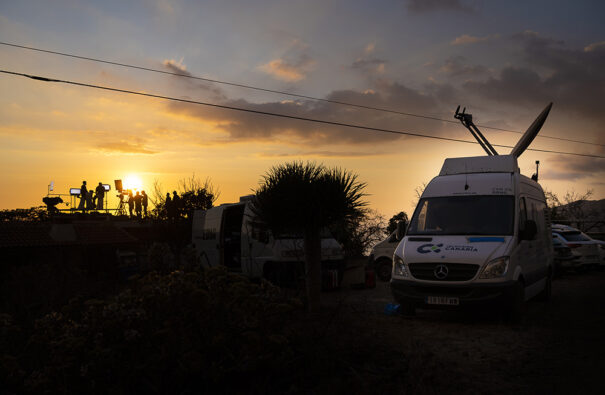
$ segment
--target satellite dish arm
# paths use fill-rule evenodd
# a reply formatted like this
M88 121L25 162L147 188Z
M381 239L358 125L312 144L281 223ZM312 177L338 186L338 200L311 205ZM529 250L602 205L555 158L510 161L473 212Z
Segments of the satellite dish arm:
M454 117L460 121L469 131L489 156L498 155L497 151L493 147L472 121L472 114L465 114L465 107L460 114L459 112L460 106L458 106L455 113Z
M477 134L484 142L487 147L491 153L490 155L498 155L498 153L497 152L485 137L475 125L471 122L470 127L470 128L474 129Z

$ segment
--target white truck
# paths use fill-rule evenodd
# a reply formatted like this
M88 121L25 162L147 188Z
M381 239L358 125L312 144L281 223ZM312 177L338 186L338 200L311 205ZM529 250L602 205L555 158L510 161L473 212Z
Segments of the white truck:
M405 314L413 314L417 307L431 307L446 308L500 302L513 318L522 312L525 301L538 295L546 300L550 298L553 269L553 252L550 219L543 190L536 181L521 174L516 159L532 140L523 136L520 142L509 155L490 154L490 156L446 159L438 176L432 179L422 194L406 232L394 253L391 286L392 292ZM536 135L548 113L549 106L526 133Z
M238 203L223 204L205 211L200 209L194 213L192 229L192 241L203 265L212 266L221 265L252 278L265 278L275 283L286 285L296 283L305 277L303 239L295 235L274 235L254 224L250 204L254 195L242 196ZM345 263L342 246L330 235L327 233L322 235L321 245L322 271L322 285L324 289L337 287L342 279Z

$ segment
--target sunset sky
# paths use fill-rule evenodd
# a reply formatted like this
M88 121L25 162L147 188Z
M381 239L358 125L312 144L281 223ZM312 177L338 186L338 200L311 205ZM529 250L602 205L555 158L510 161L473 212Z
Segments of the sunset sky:
M473 0L327 1L179 1L157 0L125 1L0 1L0 41L13 44L331 100L450 120L458 104L466 107L491 143L514 146L521 134L484 128L489 126L523 132L550 101L555 102L549 117L531 148L605 156L605 1L491 1ZM366 183L370 206L388 218L402 209L411 214L416 188L436 175L446 157L484 155L479 145L352 129L125 94L0 74L0 209L23 208L41 205L49 183L54 180L55 192L66 193L86 179L91 186L128 178L149 192L155 179L166 191L176 189L179 180L194 175L205 180L207 176L221 193L218 203L237 201L240 196L252 193L270 166L293 160L312 161L348 169ZM353 107L145 71L0 45L0 69L9 71L249 109L471 141L473 136L460 124ZM594 191L593 199L605 199L605 159L528 151L520 157L521 172L531 176L539 159L541 185L557 193ZM546 136L577 140L588 144L544 138ZM495 148L501 153L509 153L510 148Z

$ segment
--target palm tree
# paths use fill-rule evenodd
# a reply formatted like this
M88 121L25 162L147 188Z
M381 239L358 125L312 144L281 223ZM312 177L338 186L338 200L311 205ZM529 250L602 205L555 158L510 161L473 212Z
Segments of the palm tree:
M321 230L326 227L343 225L363 215L366 202L362 201L366 184L357 181L357 176L339 168L328 169L324 166L313 163L292 162L273 167L267 172L255 194L252 209L258 220L270 229L274 234L287 233L303 235L304 245L307 295L309 312L314 312L319 309L321 282Z

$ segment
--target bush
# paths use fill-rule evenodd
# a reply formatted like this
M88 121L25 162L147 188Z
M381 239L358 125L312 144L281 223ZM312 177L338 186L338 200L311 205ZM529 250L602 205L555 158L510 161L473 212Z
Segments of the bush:
M152 273L136 281L131 288L108 300L73 300L59 312L54 312L37 321L35 327L20 351L10 350L4 343L0 361L2 372L1 378L9 378L15 392L64 392L68 393L97 392L179 392L189 389L207 390L224 389L244 390L242 381L231 379L236 376L248 381L258 377L266 377L266 371L278 371L290 354L287 338L280 331L285 320L302 309L301 301L284 299L279 290L267 283L255 284L241 276L229 273L220 267L202 272L175 272L164 276ZM17 332L8 316L4 318L2 332ZM15 384L21 376L25 378L22 384ZM264 388L272 386L263 382Z

